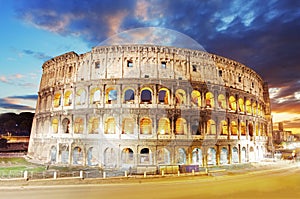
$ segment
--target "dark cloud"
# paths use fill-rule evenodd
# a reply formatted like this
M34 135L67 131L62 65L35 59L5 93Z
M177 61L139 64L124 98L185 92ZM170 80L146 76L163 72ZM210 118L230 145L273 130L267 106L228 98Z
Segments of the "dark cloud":
M168 28L184 33L196 40L209 52L218 54L238 61L254 69L268 82L271 88L282 88L271 102L275 111L286 111L297 112L296 107L300 107L298 99L294 97L295 92L300 92L299 82L300 78L300 44L299 40L300 26L300 1L287 0L283 1L278 0L266 1L245 1L241 0L231 1L224 1L214 0L208 1L188 0L181 0L173 1L169 0L129 1L118 0L70 1L53 0L45 2L46 1L21 1L16 8L16 12L20 18L43 29L63 35L75 35L79 36L88 42L90 46L94 46L116 33L133 28L152 26ZM42 58L46 56L42 52L41 54L26 49L24 53Z
M15 97L9 97L7 98L0 98L0 108L5 109L11 110L9 109L11 109L23 111L35 111L35 108L30 106L19 104L17 103L13 100L10 99ZM22 96L26 98L21 98L21 96L17 96L18 99L27 99L26 96ZM28 99L33 99L33 97L32 95L31 98Z
M11 96L8 98L20 99L35 100L39 99L38 98L38 95L34 94L30 95L26 95L18 96Z
M27 50L23 50L23 54L24 52L25 54L30 55L40 60L44 61L48 60L52 58L51 56L47 55L46 54L41 52L36 52L31 50L25 49Z

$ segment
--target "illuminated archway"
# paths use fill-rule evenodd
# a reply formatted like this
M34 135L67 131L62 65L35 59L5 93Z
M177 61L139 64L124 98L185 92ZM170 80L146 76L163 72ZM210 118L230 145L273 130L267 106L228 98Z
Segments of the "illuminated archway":
M158 132L156 132L160 135L169 135L171 130L170 129L170 122L168 118L160 118L159 122L158 123Z
M105 120L104 131L105 134L115 134L116 132L116 123L114 118L112 117L110 117Z
M133 118L124 118L122 124L122 134L134 134L135 124L135 122Z
M179 118L176 120L175 127L175 134L179 135L183 135L187 134L187 123L185 119L183 118Z
M226 99L224 95L223 94L219 94L218 99L218 104L221 109L226 109Z
M199 91L195 90L193 90L191 94L191 104L194 106L201 107L201 95Z
M152 134L152 122L150 118L144 117L146 118L142 118L140 122L140 134L148 135Z
M209 92L208 91L205 95L206 105L207 108L214 108L214 97L213 93Z
M186 94L184 90L182 89L177 89L175 93L176 105L182 105L186 104Z
M170 100L170 93L168 89L166 88L161 88L158 93L158 103L161 104L169 104Z

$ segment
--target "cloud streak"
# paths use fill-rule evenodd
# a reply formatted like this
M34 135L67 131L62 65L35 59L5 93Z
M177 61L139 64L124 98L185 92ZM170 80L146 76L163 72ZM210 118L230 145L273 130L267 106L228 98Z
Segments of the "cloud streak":
M36 108L26 105L24 105L20 103L20 99L23 100L27 100L36 101L37 99L37 95L26 95L22 96L11 96L3 98L0 98L0 108L2 109L6 109L10 110L12 109L20 111L34 111L35 109Z

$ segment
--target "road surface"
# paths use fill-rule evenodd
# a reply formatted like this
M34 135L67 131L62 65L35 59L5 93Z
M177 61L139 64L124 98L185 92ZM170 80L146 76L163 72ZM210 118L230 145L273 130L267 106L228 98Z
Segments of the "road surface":
M261 171L256 173L233 175L227 175L211 177L204 176L188 177L175 177L171 179L162 178L158 180L150 180L137 179L128 183L108 184L78 185L62 185L40 186L32 186L0 187L0 199L107 199L149 199L180 199L219 198L223 199L230 198L243 198L241 199L254 198L256 199L265 198L279 199L300 198L300 166L280 170L268 171Z

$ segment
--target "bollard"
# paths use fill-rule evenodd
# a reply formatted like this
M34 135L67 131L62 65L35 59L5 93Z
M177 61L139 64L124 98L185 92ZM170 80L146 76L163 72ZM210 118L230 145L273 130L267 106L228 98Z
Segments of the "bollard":
M24 171L24 178L27 182L28 178L28 171Z
M146 170L144 173L144 178L146 178L147 174L146 175Z
M53 179L57 179L57 172L55 170L53 174Z
M127 171L125 171L125 177L128 177Z
M195 175L195 172L193 168L192 173L192 175Z
M80 174L80 178L83 179L83 171L81 169Z
M162 176L164 176L164 170L162 170Z
M103 172L103 177L105 180L106 176L106 172Z
M180 176L180 171L178 171L178 176Z
M208 174L208 170L206 166L205 171L205 173Z

